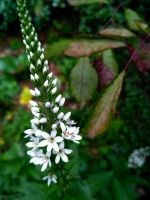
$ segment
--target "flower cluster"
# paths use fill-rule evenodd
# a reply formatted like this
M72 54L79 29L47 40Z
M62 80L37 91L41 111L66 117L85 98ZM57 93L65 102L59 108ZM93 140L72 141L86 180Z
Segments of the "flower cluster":
M33 119L31 119L31 128L26 130L25 131L26 137L29 141L26 145L29 149L28 154L31 158L30 163L41 166L41 171L52 169L54 165L56 165L60 162L68 162L68 157L72 152L72 150L68 148L71 140L71 142L79 143L82 138L79 134L79 127L76 127L76 123L71 119L71 112L65 113L61 110L65 102L65 98L57 92L57 78L54 77L52 73L53 72L49 73L48 61L44 57L44 50L41 46L41 44L38 40L37 35L33 26L28 12L26 8L26 0L17 0L18 7L18 11L21 23L21 28L23 36L23 41L26 47L27 56L30 64L30 78L34 86L30 91L32 95L35 100L30 101L31 111L33 115ZM51 182L56 183L57 179L56 175L52 174L50 170L47 176L42 179L47 181L50 186Z
M146 157L150 155L150 148L148 147L144 147L146 148L142 148L134 150L130 156L128 160L128 167L131 168L138 168L143 166L146 160Z

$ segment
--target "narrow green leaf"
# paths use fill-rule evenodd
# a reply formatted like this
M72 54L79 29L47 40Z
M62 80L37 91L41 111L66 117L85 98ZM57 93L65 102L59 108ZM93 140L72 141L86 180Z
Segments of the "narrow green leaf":
M71 76L71 87L72 93L76 99L80 102L81 106L83 106L92 98L92 94L93 94L95 90L97 85L97 81L98 81L96 72L92 66L91 66L89 58L85 57L81 58L80 58L78 62L72 71Z
M121 90L125 74L125 71L122 71L120 74L114 81L106 90L100 99L97 104L93 115L89 123L88 134L89 137L93 137L99 134L101 134L105 132L109 126L112 115L114 112L116 107L117 101L119 97Z

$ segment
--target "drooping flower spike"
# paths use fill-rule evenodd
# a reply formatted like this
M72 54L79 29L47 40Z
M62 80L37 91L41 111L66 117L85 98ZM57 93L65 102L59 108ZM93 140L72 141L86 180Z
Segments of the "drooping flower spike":
M52 73L53 72L49 73L48 62L44 57L44 50L41 44L38 39L37 35L31 21L28 11L26 7L26 0L17 0L17 4L18 14L20 19L21 25L21 29L23 36L23 43L25 44L26 48L27 57L30 64L30 78L32 82L34 87L30 91L35 100L30 101L31 111L33 115L33 119L30 120L31 124L31 128L24 131L25 137L29 140L26 145L30 149L27 153L31 158L30 163L41 166L41 171L46 171L48 175L43 178L43 180L47 180L49 186L52 182L57 184L57 176L52 173L51 168L56 165L60 162L68 162L68 158L72 151L72 150L68 148L71 142L79 143L82 138L79 134L79 127L76 127L75 122L70 119L71 115L71 112L66 113L66 114L62 112L62 108L65 102L65 98L57 92L57 78L54 77Z

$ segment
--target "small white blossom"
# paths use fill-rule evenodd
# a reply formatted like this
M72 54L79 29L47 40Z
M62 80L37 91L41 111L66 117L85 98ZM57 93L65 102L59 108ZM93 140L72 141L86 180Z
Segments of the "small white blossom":
M64 113L62 112L60 112L57 117L58 119L62 119L64 115Z
M47 180L48 187L51 183L57 183L57 179L56 175L50 175L43 177L43 180Z
M31 106L38 106L37 102L36 102L32 100L30 100L29 103Z
M52 124L52 129L56 129L57 128L57 124Z
M48 67L46 65L43 69L43 74L47 72L48 71Z
M42 64L40 58L39 60L38 58L37 65L41 65Z
M56 136L57 132L56 130L52 130L51 133L52 134L45 133L41 136L45 139L43 140L39 143L39 147L43 147L47 146L47 151L50 152L53 148L56 152L60 150L59 149L58 143L62 142L63 140L64 139L60 136Z
M39 80L39 75L35 73L34 76L35 80Z
M39 112L40 110L40 108L36 106L33 106L31 109L31 111L35 112Z
M56 154L55 161L55 162L57 165L60 161L60 159L65 162L68 162L68 157L66 156L72 153L72 151L73 150L64 148L64 142L63 142L59 144L59 151L57 152L54 151L54 154Z
M53 85L56 85L57 81L56 77L52 82Z
M52 72L48 74L48 78L51 79L53 74Z
M32 81L35 81L35 78L31 73L30 78Z

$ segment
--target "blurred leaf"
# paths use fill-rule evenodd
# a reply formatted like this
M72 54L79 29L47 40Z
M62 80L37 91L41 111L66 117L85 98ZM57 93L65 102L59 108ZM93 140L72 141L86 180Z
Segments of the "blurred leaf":
M89 56L94 53L99 52L101 52L107 49L109 49L125 47L125 44L123 42L111 40L107 40L103 39L99 40L93 39L83 39L85 40L80 40L72 42L70 44L68 48L65 52L66 55L74 57Z
M102 36L113 37L119 37L126 38L135 37L136 35L132 32L127 29L123 28L107 28L99 32Z
M97 104L93 115L89 123L88 134L89 137L93 137L106 131L109 126L112 114L116 111L115 110L118 98L120 94L123 82L124 77L125 75L125 71L122 71L119 75L114 81L106 90L100 99Z
M66 39L62 39L62 40L55 42L50 45L46 46L45 54L46 58L50 58L57 57L64 53L64 52L68 47L71 41L72 40Z
M113 183L114 195L116 200L129 200L129 198L128 198L124 189L119 181L119 179L118 181L115 177Z
M149 24L144 23L146 22L140 21L135 21L136 25L140 28L139 29L146 33L150 33L150 29L148 25Z
M8 72L11 73L15 72L18 68L18 66L16 64L16 59L14 57L10 56L5 56L7 57L0 58L0 71Z
M16 96L16 95L19 91L19 86L16 81L12 76L0 75L0 102L2 102L6 104L10 103L11 100L12 102L12 98Z
M110 171L106 172L105 172L89 176L87 180L87 182L89 186L92 193L93 194L94 194L100 191L103 191L104 189L109 187L113 174L113 172L108 172Z
M84 4L88 4L101 3L108 3L111 1L109 0L67 0L68 3L73 6L78 6Z
M34 10L34 11L37 17L38 15L39 17L43 15L43 0L37 0Z
M28 87L26 85L22 90L21 94L20 95L19 103L22 105L27 105L32 98L32 96Z
M147 29L148 27L148 25L144 22L143 21L139 15L134 11L131 9L125 9L125 14L126 20L130 29L133 30L138 31L143 30L143 31Z
M50 199L54 200L58 200L59 198L58 194L59 188L60 187L52 186L49 187L45 184L40 184L31 182L27 182L23 181L21 187L19 189L22 196L19 198L14 199L17 200L42 200L40 199L45 200Z
M90 188L87 183L80 180L80 182L76 181L75 183L75 180L72 184L71 186L70 184L70 190L72 198L70 199L74 200L78 199L79 200L94 200L92 197L91 191ZM78 195L76 195L76 191L78 191Z
M92 67L90 63L90 62L89 58L85 57L84 58L80 58L76 65L73 69L71 73L71 79L70 77L71 83L71 89L72 93L75 97L81 104L81 106L83 106L92 98L92 94L93 94L96 88L97 84L97 75L95 71Z

